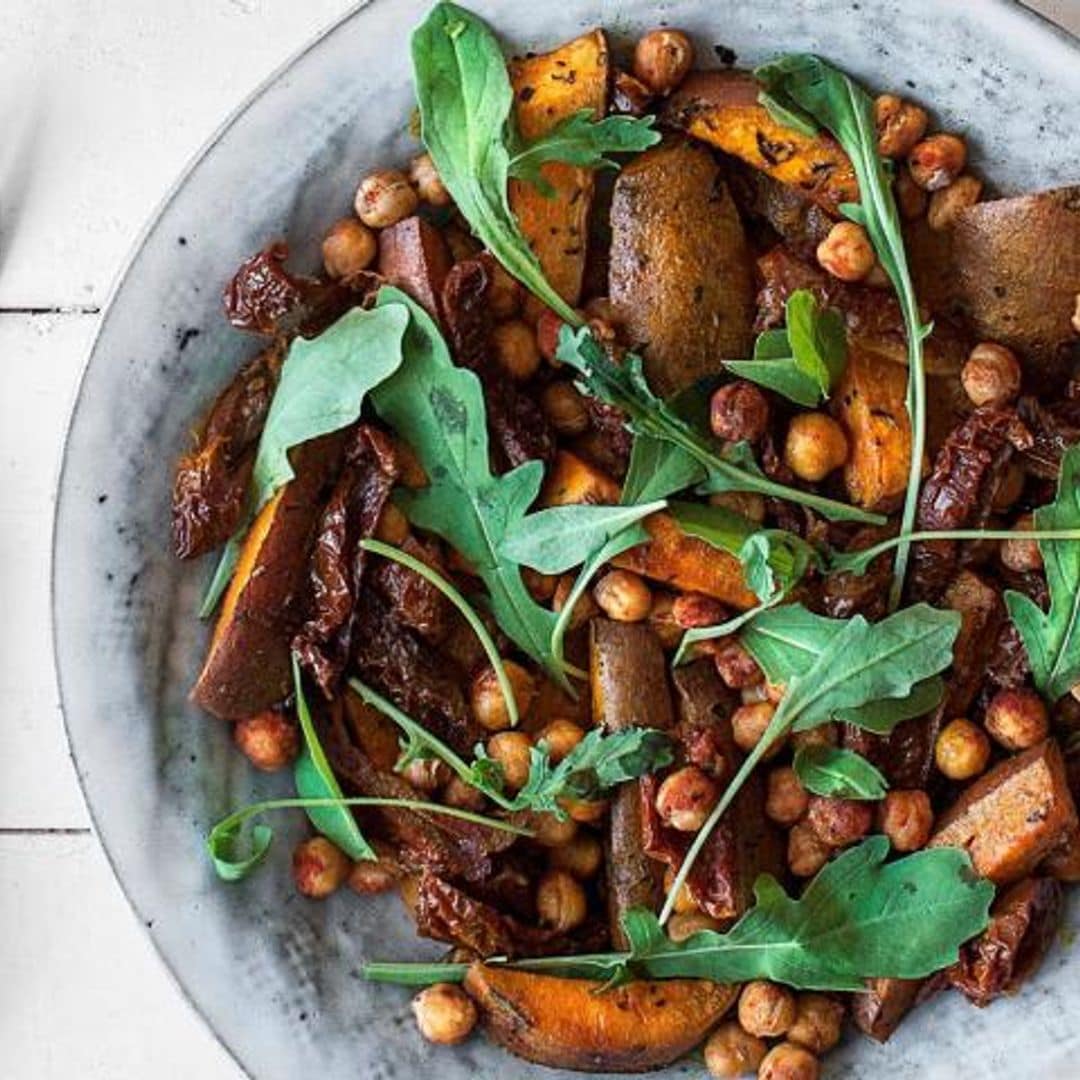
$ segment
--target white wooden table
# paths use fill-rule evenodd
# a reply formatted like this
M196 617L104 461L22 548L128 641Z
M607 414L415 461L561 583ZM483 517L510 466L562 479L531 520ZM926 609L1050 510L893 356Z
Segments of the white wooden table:
M62 432L79 374L113 278L139 230L181 169L223 118L271 71L352 5L346 0L5 0L0 7L0 498L0 861L0 1076L7 1080L236 1080L242 1074L196 1017L164 969L125 903L93 836L68 757L59 714L49 636L48 585L51 517ZM1044 0L1035 5L1080 34L1080 0Z

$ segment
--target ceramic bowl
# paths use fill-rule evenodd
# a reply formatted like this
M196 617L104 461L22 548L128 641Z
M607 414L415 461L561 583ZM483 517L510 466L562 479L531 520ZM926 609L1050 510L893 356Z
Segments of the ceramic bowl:
M55 526L54 621L60 683L72 750L98 832L133 907L185 992L246 1070L260 1080L385 1080L438 1074L443 1080L554 1075L506 1056L480 1038L455 1051L432 1048L416 1035L403 989L366 985L357 974L362 960L430 957L440 949L417 939L396 898L304 900L293 889L287 863L291 844L305 828L299 817L277 817L278 841L265 867L243 884L216 881L201 848L208 826L241 802L287 789L288 779L257 776L231 747L228 727L199 713L185 699L203 654L206 632L193 613L209 566L179 564L168 551L171 471L195 418L255 344L224 324L220 290L240 260L276 236L288 239L297 265L315 266L320 232L348 209L358 177L370 166L403 162L415 149L405 127L412 106L407 34L426 12L427 0L377 0L346 18L276 75L218 132L172 192L139 243L107 310L85 375L68 436ZM515 50L551 46L599 23L618 41L663 21L689 29L707 61L728 47L746 65L790 49L821 52L873 87L894 89L934 106L943 128L965 131L972 139L975 166L1005 192L1080 180L1080 51L1073 40L1012 3L941 4L932 0L802 0L798 3L612 0L504 1L476 3ZM1071 1018L1080 1003L1080 973L1066 947L1055 947L1042 971L1018 998L979 1012L957 996L943 997L908 1020L885 1048L854 1037L829 1061L830 1076L945 1077L961 1069L979 1078L1074 1075L1080 1030ZM702 1075L700 1062L668 1069L664 1076Z

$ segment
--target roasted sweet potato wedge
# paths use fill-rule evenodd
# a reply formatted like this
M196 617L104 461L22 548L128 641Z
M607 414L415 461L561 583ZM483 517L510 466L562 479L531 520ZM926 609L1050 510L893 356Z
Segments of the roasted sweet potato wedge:
M662 122L743 160L785 184L792 185L817 204L834 213L842 202L858 202L858 186L850 161L838 143L825 133L811 138L775 122L758 100L759 85L750 72L731 69L693 72L671 97L662 115Z
M694 1048L730 1007L737 995L737 986L693 980L637 981L600 994L595 981L561 978L474 964L466 975L465 988L478 1004L490 1040L520 1057L545 1066L588 1072L643 1072L666 1066Z
M450 249L441 231L418 216L411 216L379 232L378 271L388 284L398 287L424 308L431 317L437 321L441 318L440 297L452 264Z
M569 451L559 450L548 472L541 494L540 503L543 507L550 507L581 504L616 504L620 499L620 485L606 472Z
M736 557L684 532L669 514L657 513L645 519L644 526L652 537L651 542L631 548L613 560L614 564L683 591L704 593L740 609L748 609L758 602L754 593L746 586L740 563Z
M511 179L509 194L511 208L553 287L568 304L576 304L580 298L585 267L589 216L594 187L593 172L559 162L543 165L542 176L554 189L554 197L546 196L532 184ZM572 114L588 109L599 118L606 110L609 81L608 49L604 33L597 28L549 53L511 60L510 74L515 96L515 115L520 133L527 139L535 139Z
M281 701L290 692L290 642L302 619L299 599L308 569L308 559L319 515L340 462L343 442L336 434L307 443L292 454L296 478L281 489L259 514L247 534L233 578L224 597L205 663L191 695L193 702L222 719L238 719L255 714Z
M748 356L753 343L754 289L750 256L739 215L715 160L707 150L678 139L645 152L624 168L616 182L612 201L609 291L615 321L621 325L631 343L643 350L648 381L656 393L664 397L721 368L722 359Z

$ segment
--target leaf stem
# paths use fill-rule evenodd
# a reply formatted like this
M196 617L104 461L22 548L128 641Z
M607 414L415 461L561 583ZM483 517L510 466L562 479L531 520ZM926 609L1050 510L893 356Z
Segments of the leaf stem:
M684 633L672 662L673 667L679 666L689 659L687 654L692 646L698 642L726 636L732 634L783 599L785 592L779 591L774 597L722 623L709 626L689 629Z

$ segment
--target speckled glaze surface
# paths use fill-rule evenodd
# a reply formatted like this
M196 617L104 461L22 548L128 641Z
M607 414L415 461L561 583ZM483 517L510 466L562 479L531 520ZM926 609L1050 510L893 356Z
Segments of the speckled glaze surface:
M414 149L404 124L411 107L407 38L428 0L376 0L346 19L281 72L218 133L166 202L137 249L107 312L82 385L66 448L55 531L54 614L59 676L72 750L96 825L124 890L181 986L246 1070L259 1080L354 1080L554 1076L503 1055L479 1038L457 1051L431 1048L415 1035L403 989L367 986L357 976L361 960L434 956L439 950L417 940L396 897L360 901L346 893L320 905L300 899L291 887L287 853L304 826L300 818L277 817L278 840L266 867L242 885L217 882L201 850L207 826L238 804L288 788L288 779L258 777L230 747L227 727L200 714L185 700L203 652L206 632L193 615L208 565L179 565L168 552L168 503L172 466L197 415L255 343L224 325L219 302L221 287L241 259L278 235L290 241L297 265L313 265L321 229L347 209L356 180L366 167L400 161ZM552 45L591 25L604 24L617 41L663 20L692 30L703 58L723 44L745 65L793 49L822 52L873 87L898 88L937 109L943 126L964 130L973 138L975 164L1003 192L1080 181L1080 48L1063 33L1004 0L940 1L702 1L475 2L516 50ZM852 1037L828 1062L834 1077L1061 1077L1078 1075L1080 966L1061 944L1020 998L981 1012L952 997L920 1010L885 1048ZM702 1075L700 1062L673 1067L664 1076Z

